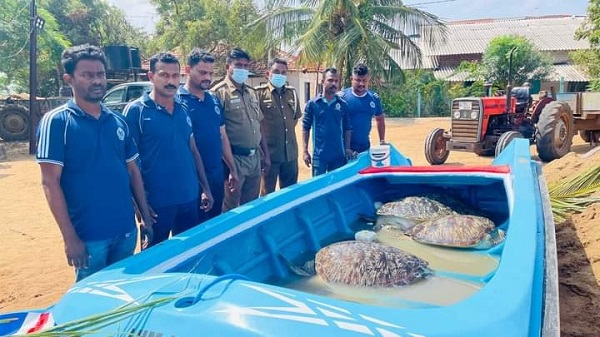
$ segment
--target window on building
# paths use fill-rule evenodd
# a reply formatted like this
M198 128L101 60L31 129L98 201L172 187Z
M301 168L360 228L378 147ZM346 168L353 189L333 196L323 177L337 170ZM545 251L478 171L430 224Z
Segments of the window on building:
M304 82L304 88L305 102L308 102L310 100L311 96L311 90L310 92L311 87L310 82Z

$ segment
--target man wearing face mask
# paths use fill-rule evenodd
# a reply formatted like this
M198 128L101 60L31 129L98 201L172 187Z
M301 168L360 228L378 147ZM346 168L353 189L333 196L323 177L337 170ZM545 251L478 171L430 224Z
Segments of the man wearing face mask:
M227 75L223 80L215 85L212 90L222 103L225 120L225 129L230 142L238 177L238 188L234 190L226 189L223 205L223 211L225 212L255 199L259 196L260 188L261 172L269 172L270 158L268 148L262 132L260 123L263 118L254 88L244 84L248 80L250 57L246 50L235 48L229 52L226 62Z
M269 69L267 73L268 83L256 88L261 110L264 117L261 124L269 149L271 164L269 171L263 173L263 177L261 185L261 195L265 195L274 191L278 180L280 189L297 183L298 177L298 146L295 132L295 128L302 115L296 90L292 87L286 85L287 61L281 58L274 58L269 64Z

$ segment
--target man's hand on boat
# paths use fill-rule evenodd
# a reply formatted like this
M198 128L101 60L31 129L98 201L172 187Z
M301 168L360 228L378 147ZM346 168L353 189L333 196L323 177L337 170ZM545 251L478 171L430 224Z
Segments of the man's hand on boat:
M84 243L73 231L73 236L65 238L65 252L69 265L78 268L87 268L89 256Z
M305 163L307 167L311 167L312 161L311 157L308 151L304 151L303 155L304 163Z
M345 156L347 161L349 161L353 160L357 158L358 152L354 151L351 149L346 149L345 152Z

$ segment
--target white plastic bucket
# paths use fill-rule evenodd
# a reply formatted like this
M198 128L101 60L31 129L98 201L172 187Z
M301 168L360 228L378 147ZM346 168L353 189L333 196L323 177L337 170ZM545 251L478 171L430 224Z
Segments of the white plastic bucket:
M374 145L370 149L371 166L376 167L385 167L390 166L390 145Z

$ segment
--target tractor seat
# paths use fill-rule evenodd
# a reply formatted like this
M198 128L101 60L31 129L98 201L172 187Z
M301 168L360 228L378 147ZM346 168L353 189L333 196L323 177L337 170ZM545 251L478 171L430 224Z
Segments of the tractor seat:
M516 112L519 113L525 112L532 101L532 96L531 98L529 87L516 87L511 90L511 96L516 98Z

